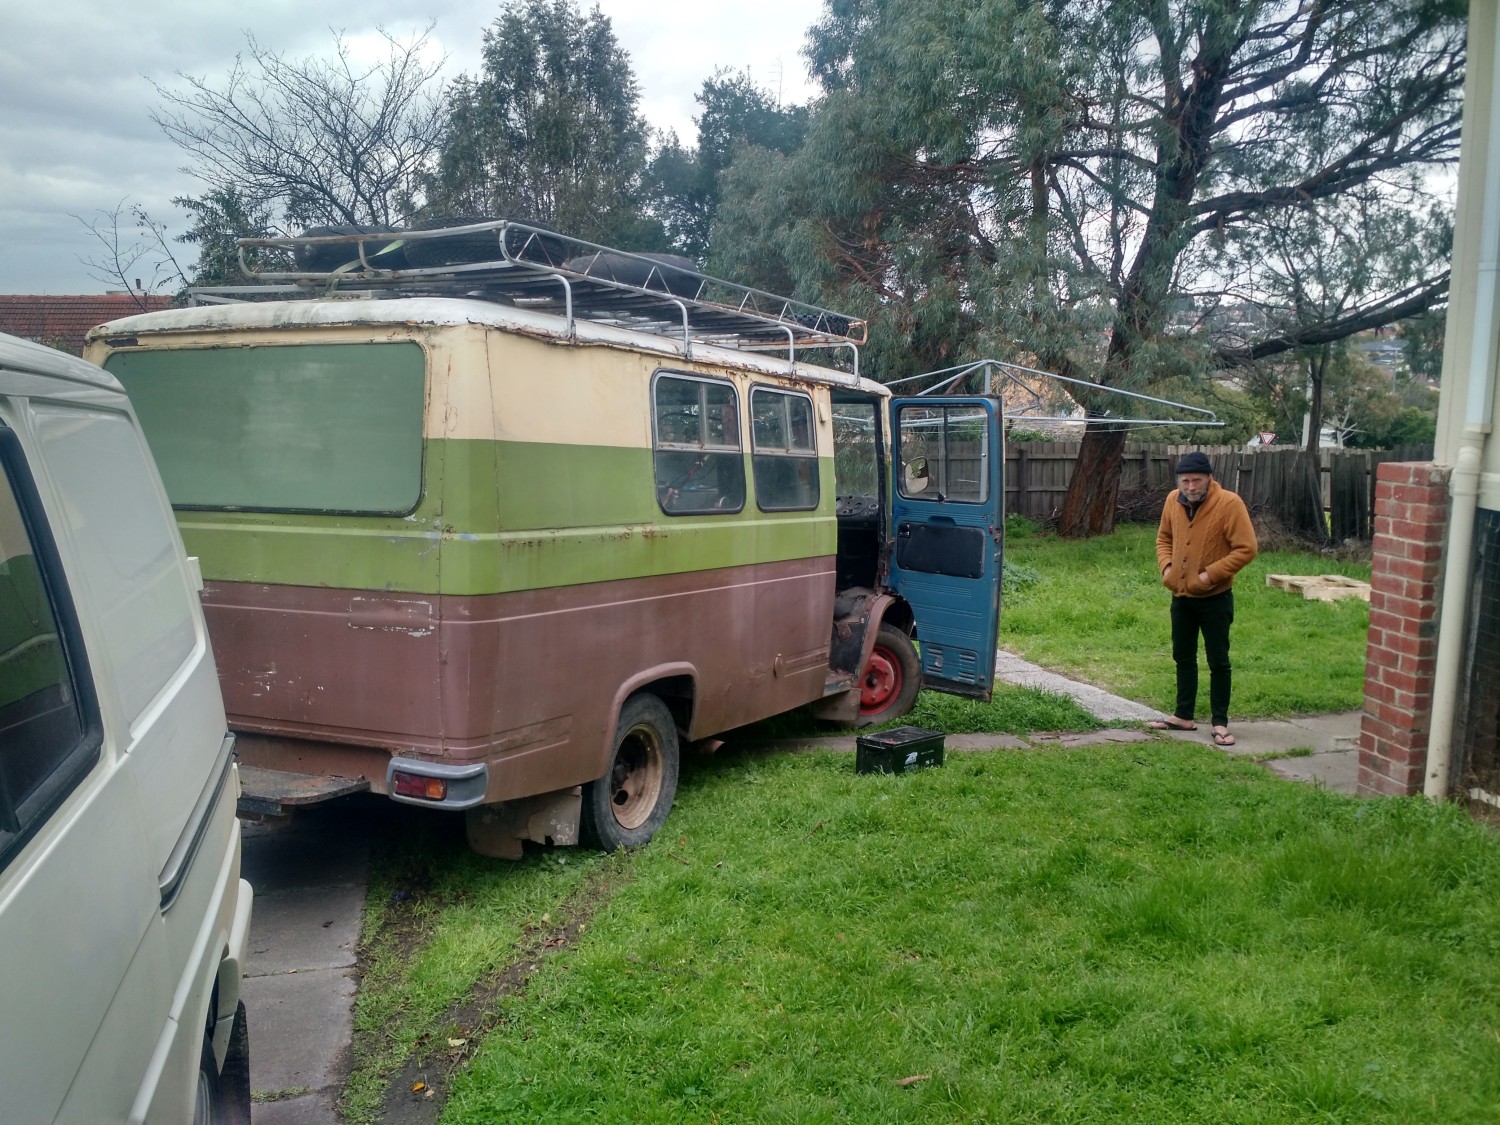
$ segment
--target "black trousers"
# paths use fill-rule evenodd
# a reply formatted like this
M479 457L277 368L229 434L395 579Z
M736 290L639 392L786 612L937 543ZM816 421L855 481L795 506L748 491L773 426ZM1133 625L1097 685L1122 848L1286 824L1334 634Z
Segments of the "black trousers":
M1198 637L1201 632L1210 675L1210 706L1212 725L1227 726L1231 686L1230 644L1229 635L1234 613L1233 592L1226 592L1208 597L1173 597L1170 610L1173 658L1176 668L1177 693L1174 715L1183 720L1193 721L1198 689Z

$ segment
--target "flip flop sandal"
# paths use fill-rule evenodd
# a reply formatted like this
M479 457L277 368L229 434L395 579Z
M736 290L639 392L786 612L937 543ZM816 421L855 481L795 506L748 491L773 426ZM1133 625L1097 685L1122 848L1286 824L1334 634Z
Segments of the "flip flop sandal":
M1236 740L1233 734L1226 728L1222 729L1215 729L1212 736L1215 745L1221 747L1228 747L1236 745Z
M1181 725L1167 721L1148 721L1146 724L1149 729L1167 731L1178 731L1189 732L1197 730L1196 723L1190 723L1186 725Z

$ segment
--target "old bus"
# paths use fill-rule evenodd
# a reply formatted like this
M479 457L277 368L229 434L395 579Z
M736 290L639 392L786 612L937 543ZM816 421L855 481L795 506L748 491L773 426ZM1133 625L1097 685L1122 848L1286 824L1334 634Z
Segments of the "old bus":
M921 685L987 699L993 671L1002 544L1001 428L997 402L983 397L892 398L881 384L805 360L806 349L843 349L856 360L863 324L835 314L508 222L452 230L400 263L347 234L288 241L302 265L249 287L200 294L206 304L124 318L94 330L88 354L127 387L152 446L189 552L201 561L207 620L242 765L243 810L274 815L311 801L367 789L403 802L467 812L470 844L489 855L518 856L523 840L619 847L649 840L675 797L679 747L805 704L852 724L902 715Z

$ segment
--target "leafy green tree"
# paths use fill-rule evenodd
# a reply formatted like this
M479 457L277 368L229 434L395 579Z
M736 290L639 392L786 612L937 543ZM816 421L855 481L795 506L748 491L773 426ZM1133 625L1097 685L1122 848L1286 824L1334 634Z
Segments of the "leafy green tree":
M1217 367L1317 346L1430 308L1446 291L1446 270L1421 275L1400 292L1373 288L1330 316L1258 329L1254 337L1228 340L1176 328L1185 298L1224 293L1241 248L1235 234L1250 224L1273 225L1302 208L1379 188L1395 210L1421 180L1406 173L1456 159L1463 64L1463 8L1453 0L1303 0L991 0L829 0L806 51L825 92L802 148L785 158L754 152L729 172L713 241L713 258L746 279L779 278L809 297L874 317L866 368L887 378L992 352L1117 388L1136 389L1202 376ZM1091 419L1059 524L1065 535L1105 532L1112 526L1126 430L1111 421L1125 410L1103 394L1084 398Z
M641 188L647 157L648 129L638 110L639 91L627 54L616 40L610 20L595 8L585 17L572 0L510 0L484 37L481 74L457 80L449 91L438 166L426 180L428 214L462 216L484 215L542 221L579 238L640 249L665 242L659 225L642 219Z
M697 146L684 147L673 132L667 135L651 161L647 177L650 208L661 222L676 250L701 261L708 253L710 229L721 195L720 178L742 147L755 146L782 153L794 152L805 136L809 110L804 106L782 106L773 94L757 86L748 71L734 73L721 69L704 82L696 98L701 110L697 118Z
M1405 351L1407 366L1413 377L1434 384L1440 382L1442 371L1444 335L1446 326L1446 309L1433 309L1403 321L1397 328Z
M1307 451L1315 453L1324 419L1324 378L1334 361L1348 367L1348 332L1331 339L1304 342L1306 325L1341 323L1362 312L1364 320L1381 320L1388 306L1404 303L1445 279L1452 241L1450 216L1436 206L1421 212L1408 205L1422 190L1415 180L1399 193L1386 186L1358 188L1334 199L1312 202L1245 223L1234 232L1232 251L1219 255L1216 263L1221 271L1233 271L1232 291L1243 295L1239 306L1262 327L1256 344L1221 341L1220 356L1291 355L1296 361L1291 376L1307 386ZM1372 295L1382 295L1384 300L1372 304ZM1286 370L1287 364L1277 364L1272 370Z
M190 278L193 285L214 285L237 284L245 281L237 239L275 237L286 234L273 221L269 205L251 203L235 189L212 188L199 197L176 197L171 202L188 214L191 225L176 241L197 247L198 256ZM245 263L253 270L290 269L293 264L285 253L274 249L254 248L245 250Z

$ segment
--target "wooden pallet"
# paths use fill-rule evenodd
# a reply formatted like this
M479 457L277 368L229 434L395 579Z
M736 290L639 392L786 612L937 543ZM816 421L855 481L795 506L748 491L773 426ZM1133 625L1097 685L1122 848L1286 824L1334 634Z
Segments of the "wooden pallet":
M1331 601L1354 597L1369 602L1371 589L1369 583L1337 574L1311 575L1286 575L1272 574L1267 576L1267 586L1292 592L1300 592L1305 600Z

